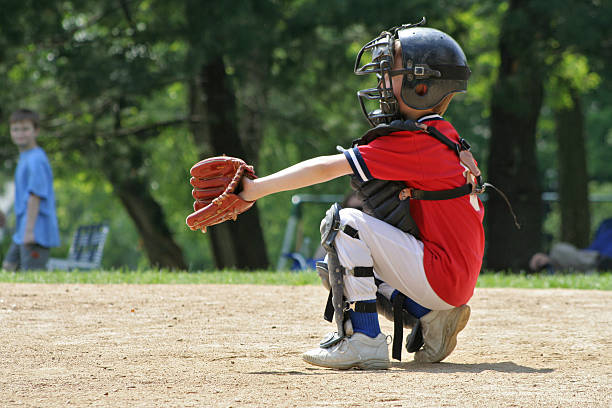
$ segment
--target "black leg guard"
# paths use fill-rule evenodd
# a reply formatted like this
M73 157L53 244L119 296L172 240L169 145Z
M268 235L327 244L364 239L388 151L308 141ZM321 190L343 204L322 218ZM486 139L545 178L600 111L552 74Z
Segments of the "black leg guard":
M329 275L327 262L319 261L317 262L316 263L316 269L323 285L327 290L331 290L331 287L329 281Z
M328 269L328 280L331 288L330 293L331 302L333 307L333 315L337 325L337 332L333 335L323 341L320 346L324 348L330 347L337 343L345 337L344 325L345 321L344 278L344 268L340 263L334 245L334 241L340 227L340 217L339 212L341 208L339 204L334 203L331 208L327 211L326 216L321 225L321 244L327 253ZM324 272L321 269L320 273Z
M320 346L324 348L330 347L339 342L345 335L344 325L345 321L345 300L343 292L344 286L343 281L344 269L340 264L337 257L337 255L334 250L333 252L328 252L329 281L331 288L326 308L324 317L328 320L329 311L333 313L333 318L336 322L337 326L337 331L334 336L325 339L321 342ZM329 306L331 299L331 309Z
M407 352L412 353L416 352L423 346L424 342L420 319L417 322L412 329L411 333L407 336L406 341L406 348Z
M405 296L400 293L395 297L393 303L397 303L397 307L381 293L377 291L377 305L378 313L382 315L390 321L394 322L394 336L392 357L401 361L401 342L403 338L403 327L412 328L411 332L406 338L406 350L410 353L418 351L424 343L423 338L420 320L402 308L403 303ZM376 279L377 285L380 285L381 281ZM401 320L402 324L398 324Z
M401 324L395 323L402 319L402 315L409 314L407 311L403 310L403 306L406 296L399 292L398 293L393 300L394 316L394 335L393 342L392 357L401 362L401 350L403 335L403 328ZM424 342L420 319L417 319L410 334L406 337L406 350L410 353L416 352L423 346ZM416 318L410 314L411 317Z
M390 300L385 297L384 295L377 291L377 309L379 314L383 316L388 320L392 322L395 321L394 317L393 306ZM403 310L402 317L403 327L408 328L412 328L419 323L419 319L418 319L405 310Z
M398 292L393 300L394 324L394 332L392 350L392 358L401 361L401 349L403 338L403 323L402 325L403 306L404 300L407 298L402 293Z

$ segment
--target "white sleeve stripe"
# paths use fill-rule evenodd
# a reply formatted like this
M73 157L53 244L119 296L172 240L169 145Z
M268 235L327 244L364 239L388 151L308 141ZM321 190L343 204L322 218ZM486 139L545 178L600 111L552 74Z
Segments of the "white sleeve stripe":
M349 164L354 174L358 176L358 170L354 163L353 159L350 154L351 149L347 149L349 150L344 150L343 153Z
M418 124L419 123L429 120L436 119L442 119L442 117L438 114L431 114L422 117L417 120Z
M361 164L356 155L354 149L357 149L355 148L347 150L347 151L350 156L353 169L358 174L362 181L368 181L369 179L366 175L367 169L364 171Z

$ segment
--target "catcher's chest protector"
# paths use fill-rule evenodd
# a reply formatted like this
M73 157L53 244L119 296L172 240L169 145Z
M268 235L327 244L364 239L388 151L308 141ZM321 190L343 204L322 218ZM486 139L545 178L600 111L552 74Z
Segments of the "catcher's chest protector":
M363 212L389 224L420 239L420 234L417 226L411 216L409 208L410 199L400 200L399 195L402 190L406 187L404 183L400 181L392 181L375 179L364 182L360 180L356 175L351 176L351 188L355 190L358 197L363 203Z
M383 221L395 227L420 239L420 233L416 224L411 216L409 206L410 199L400 200L399 194L406 186L404 182L375 179L366 181L362 181L356 176L352 174L351 181L351 188L356 191L357 197L363 201L363 212ZM411 131L420 130L413 121L405 121L395 120L392 125L382 124L371 129L367 132L359 139L353 142L353 146L367 144L380 136L384 136L397 131Z
M435 191L426 191L407 188L403 181L392 181L375 179L364 182L353 174L351 181L351 187L356 191L358 196L363 202L363 208L364 212L420 239L420 233L416 224L411 216L409 206L410 199L433 200L441 200L450 199L473 193L473 186L469 183L463 186L449 190ZM460 144L455 143L431 126L424 130L411 120L396 120L388 124L381 124L369 130L360 139L353 141L353 146L367 144L379 137L399 131L425 131L457 153L460 160L463 152L469 152L469 144L462 139ZM476 174L480 185L480 172L474 164Z

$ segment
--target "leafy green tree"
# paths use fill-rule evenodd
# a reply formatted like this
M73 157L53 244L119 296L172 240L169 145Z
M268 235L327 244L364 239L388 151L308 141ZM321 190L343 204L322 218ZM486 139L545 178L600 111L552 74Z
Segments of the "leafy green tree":
M560 240L571 243L581 248L589 246L590 240L590 213L588 193L588 178L586 143L586 127L583 100L584 95L599 84L599 77L590 71L586 57L564 52L554 65L556 69L550 79L549 87L555 120L555 131L557 139L559 202L561 213L561 231Z
M548 88L550 105L545 108L555 111L558 150L558 170L563 239L584 246L588 240L589 220L586 183L585 129L581 98L596 85L593 81L599 72L607 71L602 59L610 55L609 42L601 39L610 38L610 28L605 23L611 14L609 5L597 2L562 0L553 3L536 0L509 1L499 40L501 63L493 97L491 103L491 138L489 162L489 174L511 197L524 227L520 232L513 228L511 218L506 215L505 203L499 198L493 197L489 205L487 217L489 246L487 256L488 266L497 269L525 267L530 255L540 249L541 239L542 209L540 179L548 173L541 172L537 165L535 144L537 125L544 102L544 87Z
M98 168L105 174L139 231L151 264L166 267L184 269L186 265L180 249L173 239L164 217L163 211L150 194L147 174L143 170L144 156L140 146L143 139L154 136L165 123L151 122L136 113L142 101L154 90L167 85L171 71L168 65L153 62L170 54L160 55L147 40L143 23L136 23L128 4L124 2L110 4L87 1L75 1L34 8L36 12L14 7L16 20L28 17L23 36L12 40L15 44L15 58L22 63L11 66L11 70L16 76L19 71L37 73L41 81L30 81L29 76L14 77L17 88L31 92L37 100L34 106L39 108L47 119L46 126L62 136L48 140L46 146L48 152L74 169ZM29 98L23 96L12 103L24 104ZM129 111L131 121L122 120ZM171 62L171 54L164 62ZM29 44L24 47L19 42Z
M463 0L451 3L372 1L239 0L233 3L149 0L102 2L79 0L46 3L5 0L0 15L0 76L7 79L0 91L0 114L4 119L13 108L25 105L39 109L45 118L41 143L49 153L56 173L62 235L69 238L76 223L110 220L112 225L106 265L137 267L145 264L194 269L233 266L260 269L278 258L292 194L298 193L348 193L348 178L265 198L237 221L215 226L205 235L190 232L183 222L192 204L187 169L198 159L220 154L239 156L254 164L262 176L315 155L334 154L337 144L347 146L369 128L355 99L356 90L374 86L374 79L352 75L353 61L361 46L384 29L428 16L428 25L448 32L462 44L473 72L468 93L457 97L446 115L470 142L487 179L507 192L524 226L517 232L505 205L492 191L487 206L488 265L497 268L519 268L539 246L543 207L538 201L543 187L560 191L564 215L561 229L587 223L579 208L581 169L588 165L591 191L606 191L612 172L609 158L610 68L610 6L606 2L519 0L503 2ZM0 152L4 173L11 175L17 156L6 127L0 129ZM304 233L316 243L322 209L314 205L304 210ZM574 155L583 156L569 136L584 128L588 159L581 165ZM572 143L573 160L557 160L555 155L570 152L567 141ZM600 220L604 211L598 209L592 220Z
M597 100L596 105L609 105L612 100L595 96L605 95L605 89L610 87L610 69L608 61L612 58L612 30L608 22L612 14L612 5L608 2L590 2L566 0L561 2L553 26L556 35L552 45L559 53L552 58L554 65L551 89L553 104L556 114L556 127L558 150L559 186L561 221L560 239L584 248L590 241L590 207L588 201L588 182L606 172L605 167L596 166L592 159L602 154L612 154L609 143L599 143L595 149L587 149L586 140L593 138L595 132L587 131L589 127L587 109L596 107L591 101Z
M487 266L493 269L518 269L526 266L530 255L540 249L541 240L542 214L541 187L538 178L535 139L537 124L543 100L546 71L545 61L547 41L550 37L550 11L547 3L537 0L510 0L502 24L499 40L500 65L491 100L491 134L488 166L489 178L508 194L523 227L516 230L503 198L495 194L490 195L487 211L487 237L488 241Z

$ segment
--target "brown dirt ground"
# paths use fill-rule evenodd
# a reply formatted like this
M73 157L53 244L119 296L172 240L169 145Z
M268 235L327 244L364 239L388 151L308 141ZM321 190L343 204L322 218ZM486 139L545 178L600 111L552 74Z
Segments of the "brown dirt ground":
M308 365L301 360L301 353L315 345L333 326L320 318L327 293L318 286L296 287L239 285L102 285L0 284L0 406L55 407L75 406L150 407L407 407L611 407L612 403L612 292L567 290L478 289L471 302L472 316L465 330L460 333L457 349L446 361L438 364L415 364L409 355L386 371L336 371ZM381 318L384 333L392 333L391 323Z

